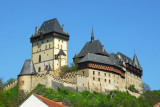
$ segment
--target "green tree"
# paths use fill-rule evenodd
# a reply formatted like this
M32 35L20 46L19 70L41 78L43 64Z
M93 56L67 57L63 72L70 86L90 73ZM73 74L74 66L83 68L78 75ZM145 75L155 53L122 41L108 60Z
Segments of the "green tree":
M1 77L0 80L0 93L3 89L3 82Z
M13 78L9 78L11 79L7 80L6 84L5 82L4 84L5 86L10 84L16 81L17 80Z

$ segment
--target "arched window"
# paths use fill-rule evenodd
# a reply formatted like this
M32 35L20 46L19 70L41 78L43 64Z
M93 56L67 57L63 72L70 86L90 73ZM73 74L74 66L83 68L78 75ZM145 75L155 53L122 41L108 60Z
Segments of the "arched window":
M39 63L41 63L41 55L39 55Z

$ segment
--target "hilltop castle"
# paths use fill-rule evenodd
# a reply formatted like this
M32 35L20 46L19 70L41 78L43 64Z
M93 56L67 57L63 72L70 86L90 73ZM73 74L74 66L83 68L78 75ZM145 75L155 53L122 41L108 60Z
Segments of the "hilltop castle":
M39 83L56 90L59 88L65 89L66 88L72 91L80 91L87 90L91 92L95 91L105 93L110 90L114 90L127 91L133 95L138 96L143 93L142 82L142 73L143 71L140 65L135 53L133 60L123 54L119 52L115 54L111 52L111 54L107 53L104 47L99 40L94 40L94 36L93 29L91 35L91 40L85 44L81 51L73 57L73 61L78 64L78 71L76 72L67 73L62 79L59 75L61 65L62 66L67 65L67 49L68 45L67 45L69 38L69 34L64 31L64 25L61 27L59 23L56 18L44 22L39 29L36 27L35 33L31 36L30 41L32 44L32 59L26 60L20 73L18 76L18 90L24 90L25 92L29 92L35 88ZM133 92L127 89L130 85L134 85L138 92L138 93Z

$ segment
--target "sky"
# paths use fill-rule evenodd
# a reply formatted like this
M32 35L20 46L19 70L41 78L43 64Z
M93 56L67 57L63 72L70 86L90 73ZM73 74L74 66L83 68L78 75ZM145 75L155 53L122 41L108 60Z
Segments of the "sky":
M64 24L64 30L68 32L70 36L70 40L68 42L68 65L73 61L72 59L77 52L78 54L88 40L90 42L92 27L93 28L95 39L100 41L104 46L106 51L110 53L115 53L120 52L124 54L133 59L134 53L135 52L141 65L143 69L143 82L147 83L151 88L152 90L156 90L160 89L160 0L0 0L0 36L1 40L0 45L0 64L1 68L0 73L0 78L2 78L4 82L11 78L17 78L18 73L19 74L26 59L31 59L32 46L30 42L30 38L33 33L35 33L35 29L36 25L39 29L43 22L50 19L57 18L60 24Z

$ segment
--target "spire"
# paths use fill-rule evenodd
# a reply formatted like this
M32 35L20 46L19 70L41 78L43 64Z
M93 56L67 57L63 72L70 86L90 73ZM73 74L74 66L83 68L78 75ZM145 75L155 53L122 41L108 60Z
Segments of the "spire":
M142 68L141 67L139 63L138 59L136 55L136 53L134 53L133 64L135 66L138 68Z
M94 39L93 28L92 26L92 32L91 37L91 41L92 43Z

